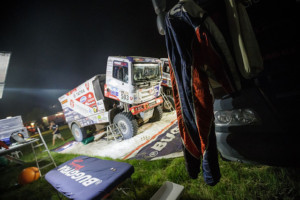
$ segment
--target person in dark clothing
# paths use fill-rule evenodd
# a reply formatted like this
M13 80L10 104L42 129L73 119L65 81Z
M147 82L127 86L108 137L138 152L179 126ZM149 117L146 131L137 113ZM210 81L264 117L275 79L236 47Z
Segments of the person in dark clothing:
M51 121L50 126L50 130L53 130L52 134L53 134L52 144L54 147L55 143L56 138L58 138L64 141L65 141L60 132L58 128L58 125L55 124L54 121Z

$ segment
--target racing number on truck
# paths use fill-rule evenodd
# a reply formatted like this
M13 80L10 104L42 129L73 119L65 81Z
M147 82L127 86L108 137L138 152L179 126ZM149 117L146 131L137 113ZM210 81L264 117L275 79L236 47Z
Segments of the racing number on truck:
M129 101L129 96L128 92L121 91L121 99L127 101Z

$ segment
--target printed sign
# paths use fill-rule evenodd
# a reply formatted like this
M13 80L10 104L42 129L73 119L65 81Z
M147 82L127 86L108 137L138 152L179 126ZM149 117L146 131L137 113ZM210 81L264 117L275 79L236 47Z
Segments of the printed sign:
M62 101L61 104L64 104L68 102L68 100L66 99Z
M89 82L86 82L85 85L86 88L89 92Z
M76 89L78 88L76 88L72 90L65 95L69 96L78 90Z
M182 143L179 131L178 123L176 120L176 123L175 123L168 128L165 132L160 135L152 142L141 149L132 159L136 159L151 160L157 157L162 157L177 152L182 152Z
M80 99L81 104L82 103L86 102L87 98L86 96L82 96Z
M80 142L75 141L71 141L64 144L64 145L53 150L51 151L60 152L61 152L73 146L78 143Z
M125 91L121 91L121 99L125 101L129 101L129 93Z
M97 112L98 110L95 98L93 93L91 92L89 92L87 93L82 96L77 98L76 100L81 103L90 107L91 108L93 108L94 113L96 109Z
M74 107L74 101L72 100L70 100L70 105L73 109Z
M86 92L84 88L83 88L79 90L74 93L73 94L73 98L76 98L80 96Z

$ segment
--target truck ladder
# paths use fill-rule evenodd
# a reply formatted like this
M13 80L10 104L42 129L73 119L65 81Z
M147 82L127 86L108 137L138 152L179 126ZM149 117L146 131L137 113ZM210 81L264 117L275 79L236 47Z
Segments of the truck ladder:
M175 110L173 106L167 97L165 93L161 90L161 94L163 98L163 99L167 106L170 110L172 112Z
M116 141L121 141L123 140L123 136L120 129L119 128L116 124L113 123L109 125L106 128L106 137L107 141L110 139L114 139Z
M39 128L37 128L39 135L40 139L42 142L43 143L38 143L38 141L36 145L35 146L32 142L31 146L34 153L35 158L37 167L39 170L41 178L42 176L43 178L43 173L42 175L41 170L47 168L49 166L54 165L56 168L57 166L51 154L43 137L41 133ZM46 156L39 158L38 159L38 155L44 153L42 152L47 152L47 156ZM44 150L38 152L34 149L38 148L42 148L40 147L44 147ZM48 163L46 164L41 165L41 161L42 163L44 161L48 161Z

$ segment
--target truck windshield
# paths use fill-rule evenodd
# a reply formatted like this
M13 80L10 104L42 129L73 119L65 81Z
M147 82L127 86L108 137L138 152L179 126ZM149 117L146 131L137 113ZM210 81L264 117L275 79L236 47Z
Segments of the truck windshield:
M153 63L139 63L133 65L133 76L134 82L139 82L151 80L156 80L160 78L160 69L159 64Z

